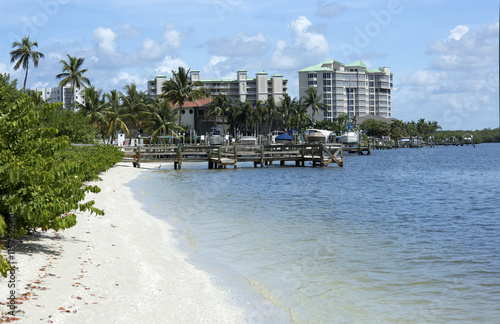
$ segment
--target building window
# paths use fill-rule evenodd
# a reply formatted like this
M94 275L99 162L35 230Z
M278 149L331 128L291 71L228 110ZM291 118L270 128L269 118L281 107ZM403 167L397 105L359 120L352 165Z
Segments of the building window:
M326 86L331 85L331 80L323 80L323 85Z
M308 85L317 85L317 81L308 81Z
M309 75L308 73L308 78L317 78L317 74L315 73L310 73Z
M331 77L331 73L323 73L323 78L326 79L330 79Z
M331 92L331 87L323 87L323 92Z

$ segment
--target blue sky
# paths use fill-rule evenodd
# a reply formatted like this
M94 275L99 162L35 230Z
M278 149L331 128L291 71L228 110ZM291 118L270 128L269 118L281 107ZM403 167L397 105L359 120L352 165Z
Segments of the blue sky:
M68 54L85 58L86 75L96 87L108 91L112 89L122 90L125 84L136 83L141 90L146 90L146 81L159 74L168 74L179 66L200 70L202 79L235 78L237 70L244 69L251 75L261 71L283 74L289 81L289 93L293 97L298 95L298 70L331 59L346 63L361 60L370 68L388 66L394 74L394 87L392 97L392 116L407 121L422 119L438 121L444 129L472 129L495 128L499 126L499 7L498 0L465 1L461 0L323 0L319 1L203 0L186 1L168 0L114 0L106 1L84 0L0 0L0 73L8 72L22 84L24 74L23 70L13 71L10 59L11 44L27 34L40 45L38 49L46 55L37 69L30 68L27 87L52 87L58 85L55 75L61 72L60 60Z

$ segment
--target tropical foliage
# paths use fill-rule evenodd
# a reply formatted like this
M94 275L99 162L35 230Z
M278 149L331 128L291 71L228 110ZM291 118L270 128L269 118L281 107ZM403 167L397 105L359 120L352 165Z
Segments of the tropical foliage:
M74 103L75 88L81 88L86 86L84 85L90 86L90 81L83 75L88 69L81 69L85 59L81 58L73 57L68 54L68 61L62 60L59 62L63 65L62 72L55 77L58 79L62 79L59 84L60 87L63 87L69 84L71 85L72 101Z
M11 59L11 63L15 62L14 69L15 71L22 67L26 71L23 86L23 88L26 88L26 83L28 74L29 66L29 62L32 61L35 68L38 67L39 61L40 59L44 58L44 54L33 49L38 46L37 41L30 41L29 36L30 35L23 37L22 42L14 42L11 46L15 49L10 52Z
M78 149L71 147L67 136L56 136L59 131L40 122L42 117L60 108L60 104L46 104L36 107L29 95L17 90L15 82L10 83L7 75L0 75L0 237L18 237L38 230L45 231L49 229L59 230L74 226L76 222L75 210L88 211L101 215L102 211L94 207L94 201L82 202L87 192L99 192L99 187L90 185L84 185L83 181L96 178L97 172L105 169L122 159L122 154L112 147L85 153ZM0 257L0 272L5 275L9 265Z
M171 71L172 75L171 79L164 82L162 86L162 93L160 96L161 99L169 101L172 105L178 109L179 113L178 112L179 120L178 125L181 126L182 109L185 102L203 98L204 91L201 89L202 83L198 81L194 82L190 82L189 74L190 70L186 71L183 67L179 67L177 72Z

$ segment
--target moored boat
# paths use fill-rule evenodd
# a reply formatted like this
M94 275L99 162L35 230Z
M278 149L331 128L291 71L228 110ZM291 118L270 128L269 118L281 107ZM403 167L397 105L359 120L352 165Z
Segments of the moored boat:
M310 129L306 130L306 137L308 142L313 142L326 143L329 137L332 132L327 130L315 129Z
M208 141L210 145L220 145L224 142L223 128L219 127L212 127L212 129L209 135L208 136Z

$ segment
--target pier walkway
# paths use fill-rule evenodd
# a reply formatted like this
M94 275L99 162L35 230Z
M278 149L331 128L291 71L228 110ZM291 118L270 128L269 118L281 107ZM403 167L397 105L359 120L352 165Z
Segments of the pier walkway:
M140 167L141 163L154 162L172 162L175 169L181 169L183 162L206 162L209 169L221 169L230 166L237 168L238 162L253 162L254 167L270 165L277 161L281 165L285 165L286 162L294 162L296 166L305 166L305 162L311 162L313 166L317 166L325 167L333 163L343 168L343 147L338 144L310 143L307 144L287 144L265 145L233 145L223 146L183 145L179 146L171 145L153 145L125 146L125 156L124 161L128 161L133 163L134 167Z

